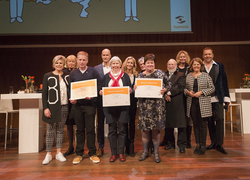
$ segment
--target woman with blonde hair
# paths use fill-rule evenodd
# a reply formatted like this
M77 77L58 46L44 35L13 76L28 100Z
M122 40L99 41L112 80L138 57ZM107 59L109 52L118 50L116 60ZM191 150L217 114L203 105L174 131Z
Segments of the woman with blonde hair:
M69 148L68 149L64 154L64 156L68 156L74 153L73 139L74 135L74 130L73 126L75 125L75 122L73 117L69 116L65 124L67 125L67 132L69 144ZM69 55L66 59L64 72L69 73L78 67L77 64L77 59L75 55ZM73 104L69 103L69 113L70 115L72 105Z
M130 117L130 121L128 125L126 141L126 151L124 151L132 157L134 157L135 156L134 149L135 128L135 119L137 107L137 98L135 98L134 93L133 91L130 96L130 108L129 113ZM137 77L138 73L136 70L137 66L135 58L131 56L128 56L123 63L122 68L123 71L129 75L132 87L134 86L135 82L135 78Z

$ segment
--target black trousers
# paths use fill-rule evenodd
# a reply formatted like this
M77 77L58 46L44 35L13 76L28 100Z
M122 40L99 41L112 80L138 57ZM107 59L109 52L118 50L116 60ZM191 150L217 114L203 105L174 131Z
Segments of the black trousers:
M130 117L130 123L129 121L128 125L126 140L126 144L128 148L129 144L133 144L134 143L135 133L135 120L137 107L137 103L133 104L132 103L130 109L129 113Z
M76 149L76 155L78 155L82 156L84 151L85 137L85 130L86 128L87 143L87 147L89 150L89 156L91 156L96 155L95 136L95 117L96 107L94 106L86 106L82 105L80 106L76 104L74 104L72 108L74 108L74 115L75 123L77 128L76 133L77 142Z
M104 122L105 116L103 111L102 96L98 96L97 109L97 121L98 125L97 130L97 139L99 147L100 148L104 148Z
M184 148L186 147L187 139L186 128L178 128L178 137L177 144L179 148ZM165 131L165 136L168 142L168 143L173 145L175 144L174 129L175 128L166 128Z
M213 115L208 121L208 125L210 138L212 143L215 143L219 145L223 145L224 133L224 115L223 104L221 104L218 102L214 103L212 103L212 107Z
M207 128L207 122L208 118L202 118L201 115L199 103L199 99L197 98L193 99L191 107L190 114L190 115L193 121L194 132L196 141L196 144L201 146L204 147L206 146Z
M117 155L117 151L118 153L119 154L124 154L124 148L127 134L126 132L128 123L124 123L120 122L119 121L120 114L121 112L119 108L115 108L114 110L113 108L112 114L113 118L113 122L109 124L109 130L108 137L109 135L111 153L113 155Z

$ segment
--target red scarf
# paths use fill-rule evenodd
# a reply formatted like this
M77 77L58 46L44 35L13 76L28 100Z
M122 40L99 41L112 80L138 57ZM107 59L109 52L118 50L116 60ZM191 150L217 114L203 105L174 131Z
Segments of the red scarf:
M119 87L120 85L119 86L119 81L123 74L123 73L122 69L120 74L117 78L116 80L112 75L110 71L109 74L112 80L113 80L113 84L112 82L111 87Z

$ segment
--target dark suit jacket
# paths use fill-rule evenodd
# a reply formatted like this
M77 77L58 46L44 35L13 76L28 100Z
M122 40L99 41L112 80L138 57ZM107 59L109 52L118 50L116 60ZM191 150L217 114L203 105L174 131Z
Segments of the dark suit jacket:
M164 83L167 84L170 82L171 82L171 87L169 91L171 92L170 98L171 96L171 102L166 102L166 112L167 110L166 117L166 127L169 128L183 128L187 126L187 124L185 112L185 108L184 91L186 78L182 72L175 71L175 72L167 82ZM166 72L167 76L169 76L169 74L170 73Z
M120 109L118 110L122 112L121 113L118 121L124 123L128 123L130 120L129 112L130 106L121 106L119 107L103 107L103 109L106 119L106 123L109 124L113 122L113 117L112 113L114 110L112 109ZM131 82L129 77L128 74L124 73L125 74L121 77L122 83L123 81L123 86L127 86L131 87ZM108 87L108 84L111 79L111 76L110 78L109 73L108 73L103 77L102 87Z
M101 81L103 80L104 76L103 68L103 64L102 63L98 65L93 68L99 73Z
M215 67L215 82L214 87L215 85L215 91L221 105L222 104L224 103L224 97L230 97L229 95L229 91L227 77L224 66L222 63L215 62L218 64ZM204 70L205 72L207 71L205 70Z

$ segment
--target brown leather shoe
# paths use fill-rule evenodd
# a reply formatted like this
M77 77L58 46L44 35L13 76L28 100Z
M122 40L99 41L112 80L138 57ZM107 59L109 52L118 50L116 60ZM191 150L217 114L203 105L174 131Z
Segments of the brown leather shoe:
M119 158L121 162L122 162L126 161L126 159L124 155L125 154L119 154Z
M103 152L103 148L99 148L96 153L97 156L100 157L102 156L104 151Z
M115 162L116 158L116 155L111 155L110 159L108 160L111 162Z

